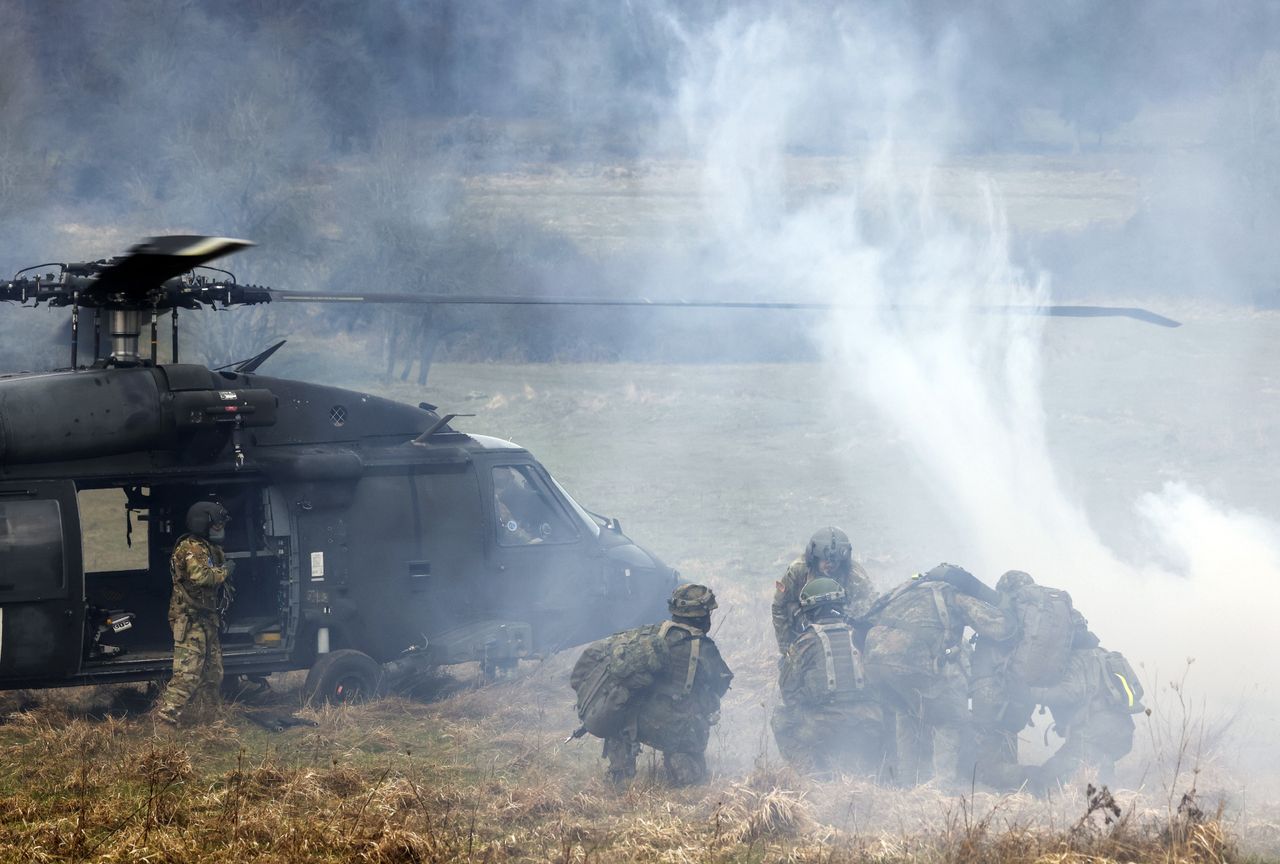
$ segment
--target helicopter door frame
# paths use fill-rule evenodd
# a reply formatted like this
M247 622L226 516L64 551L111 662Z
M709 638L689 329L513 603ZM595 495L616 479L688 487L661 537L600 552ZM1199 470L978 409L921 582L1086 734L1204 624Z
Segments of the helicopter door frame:
M84 582L79 513L75 485L71 480L52 481L0 481L0 679L33 679L56 680L70 677L79 671L84 635Z

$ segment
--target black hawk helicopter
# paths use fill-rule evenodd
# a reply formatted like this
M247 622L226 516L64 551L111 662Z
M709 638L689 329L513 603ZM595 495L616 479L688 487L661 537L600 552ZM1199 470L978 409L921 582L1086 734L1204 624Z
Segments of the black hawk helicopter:
M618 523L582 508L528 451L504 440L456 431L450 424L458 416L339 388L259 375L256 370L282 343L222 371L179 362L178 310L291 302L483 303L618 306L825 308L831 304L396 294L314 294L246 285L206 263L253 244L238 239L184 235L151 238L117 259L26 268L0 287L0 300L71 308L70 369L0 377L0 689L157 680L171 669L172 642L166 614L171 587L168 559L192 502L217 499L233 513L223 548L236 563L234 600L224 614L224 666L229 677L309 668L305 696L336 701L373 694L430 667L477 660L490 672L661 617L678 573L624 535ZM145 525L145 560L133 569L91 570L82 531L82 499L112 489L127 514ZM1008 311L1077 316L1122 315L1172 327L1177 323L1137 308L1049 307ZM93 312L94 363L78 366L82 309ZM172 364L157 363L158 320L172 315ZM110 355L99 360L104 317L110 340ZM149 353L138 348L149 323ZM23 275L55 266L57 273Z

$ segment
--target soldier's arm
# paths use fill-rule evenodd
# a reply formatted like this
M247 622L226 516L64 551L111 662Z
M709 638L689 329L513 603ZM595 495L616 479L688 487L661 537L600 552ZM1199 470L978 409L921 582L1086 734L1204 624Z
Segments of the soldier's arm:
M221 584L225 581L227 574L225 567L215 565L211 552L197 544L189 544L181 552L182 565L187 579L192 585L199 587L213 587Z
M1007 611L957 591L954 595L954 602L964 623L981 636L999 642L1014 638L1018 631L1016 618Z
M1038 705L1063 705L1080 706L1084 704L1089 695L1087 668L1074 653L1061 681L1054 685L1028 688L1028 694Z
M854 560L851 564L849 584L846 588L848 600L847 615L852 618L858 618L866 614L876 599L877 594L868 574L860 563Z
M723 697L731 685L733 674L719 652L714 642L709 638L704 638L699 660L708 674L709 683L713 691L718 698Z
M781 580L775 583L775 593L772 605L772 618L779 650L784 652L794 638L793 625L794 615L798 611L799 577L795 563L788 568Z

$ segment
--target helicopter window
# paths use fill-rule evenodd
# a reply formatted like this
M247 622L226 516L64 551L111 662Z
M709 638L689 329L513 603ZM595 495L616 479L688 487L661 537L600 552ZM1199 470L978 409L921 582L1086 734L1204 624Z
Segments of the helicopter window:
M0 579L4 584L4 601L32 600L56 596L65 589L60 509L57 501L49 500L0 501Z
M554 477L550 477L551 482L569 504L582 522L593 535L599 536L602 524L580 505Z
M492 469L495 514L497 518L497 539L501 546L518 546L573 542L578 539L578 533L545 486L538 480L529 466L499 466Z
M118 488L80 489L77 495L83 539L84 570L89 573L110 571L143 570L149 567L146 514L127 510L127 497L124 489Z

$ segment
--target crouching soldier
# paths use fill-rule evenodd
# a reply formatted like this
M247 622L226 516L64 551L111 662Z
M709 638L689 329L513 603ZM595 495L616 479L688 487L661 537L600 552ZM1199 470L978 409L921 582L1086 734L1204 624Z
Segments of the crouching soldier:
M804 554L790 565L782 579L775 584L775 594L772 605L772 618L779 649L783 653L803 628L798 620L801 590L811 581L822 578L834 579L846 592L848 614L853 617L861 616L875 599L875 590L865 570L852 556L852 545L846 533L838 528L826 527L816 532L807 544Z
M855 645L853 629L846 617L847 595L843 587L833 579L819 578L806 584L800 594L800 618L804 628L786 651L781 663L779 685L784 703L772 715L772 725L780 753L789 763L803 771L838 771L846 773L877 774L884 759L882 710L866 683L861 654Z
M865 659L868 677L897 716L897 753L896 778L899 784L913 785L934 777L942 785L969 781L974 763L974 727L970 713L964 637L966 626L982 637L1002 642L1017 634L1016 620L995 602L978 599L980 582L965 570L945 563L925 574L913 578L876 601L866 618L872 625L865 639ZM958 589L955 585L977 583L968 591ZM932 772L925 763L931 752ZM995 592L982 586L990 596Z
M1067 740L1041 767L1029 769L1033 789L1042 794L1058 786L1083 766L1096 766L1100 783L1112 783L1115 763L1132 750L1135 725L1131 715L1145 712L1141 702L1143 690L1130 664L1120 653L1107 651L1099 646L1073 650L1063 679L1053 686L1028 688L1027 696L1032 702L1048 707L1053 714L1055 731Z
M608 778L617 785L634 777L641 744L662 751L667 779L672 785L681 786L703 782L707 775L705 752L711 726L718 722L720 702L733 677L709 635L711 611L718 607L713 592L703 585L687 584L677 587L669 601L670 620L619 633L588 646L575 665L570 682L577 695L577 709L582 725L574 734L574 738L588 732L604 739L603 755L608 761Z

